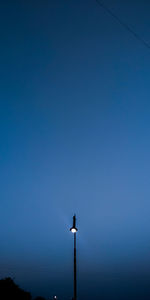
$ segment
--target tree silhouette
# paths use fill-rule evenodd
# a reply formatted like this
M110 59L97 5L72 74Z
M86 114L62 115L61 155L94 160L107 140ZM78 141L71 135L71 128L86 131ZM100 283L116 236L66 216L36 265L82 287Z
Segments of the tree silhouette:
M30 293L23 290L17 285L14 282L9 276L8 278L2 279L0 281L0 299L3 300L31 300L31 295Z

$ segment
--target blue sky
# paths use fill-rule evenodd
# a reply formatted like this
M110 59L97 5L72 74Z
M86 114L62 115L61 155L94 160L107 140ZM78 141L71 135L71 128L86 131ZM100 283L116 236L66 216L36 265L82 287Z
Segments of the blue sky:
M78 247L78 298L89 299L93 296L104 299L133 299L137 299L137 294L144 299L148 299L150 292L148 285L150 274L150 221L149 217L150 203L150 174L150 94L149 85L150 51L119 24L93 0L59 1L6 1L0 4L0 29L1 33L0 62L0 129L0 178L1 186L0 217L1 221L0 236L1 245L0 266L0 277L12 276L19 285L36 295L40 294L47 297L55 294L64 299L72 298L73 240L69 230L74 212L77 216L77 224L79 228L77 243ZM108 0L104 3L146 41L150 42L149 31L150 22L149 15L150 4L146 1L126 1Z

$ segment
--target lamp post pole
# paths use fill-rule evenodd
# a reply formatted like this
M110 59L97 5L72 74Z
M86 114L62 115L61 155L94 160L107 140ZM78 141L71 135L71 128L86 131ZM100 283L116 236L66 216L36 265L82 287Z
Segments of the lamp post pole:
M77 230L76 225L76 217L74 214L73 219L73 226L74 227L70 228L70 230L74 235L74 296L73 300L77 300L77 277L76 262L76 234Z
M74 300L78 299L77 298L77 279L76 264L76 231L74 234Z

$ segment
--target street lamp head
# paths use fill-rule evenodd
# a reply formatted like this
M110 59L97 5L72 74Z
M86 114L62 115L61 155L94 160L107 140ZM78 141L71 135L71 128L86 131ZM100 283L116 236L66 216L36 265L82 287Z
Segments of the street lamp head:
M77 228L73 227L71 229L70 227L70 231L73 233L75 233L79 230Z
M70 230L72 233L76 233L78 230L76 227L76 216L74 214L73 219L73 225L70 229Z

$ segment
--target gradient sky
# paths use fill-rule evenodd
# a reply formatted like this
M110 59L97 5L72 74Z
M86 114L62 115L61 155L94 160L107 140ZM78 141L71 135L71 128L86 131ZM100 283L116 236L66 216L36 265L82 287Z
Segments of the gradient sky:
M0 277L11 276L23 288L30 291L34 296L39 295L47 297L56 294L63 300L71 299L73 292L73 237L69 231L72 224L72 216L76 212L79 231L77 239L78 253L78 299L100 299L104 300L123 299L150 299L150 50L141 43L118 23L93 0L14 0L0 1L0 184ZM150 3L146 0L129 1L105 0L106 4L125 22L130 26L148 42L150 42Z

